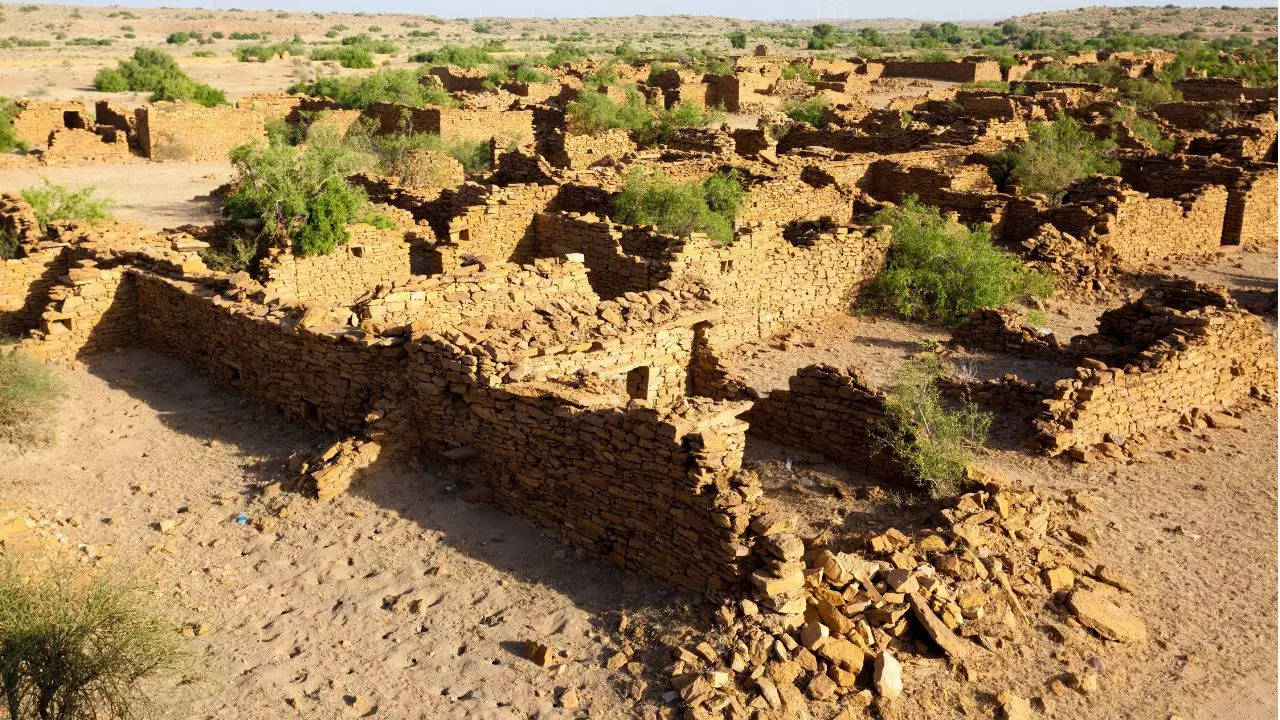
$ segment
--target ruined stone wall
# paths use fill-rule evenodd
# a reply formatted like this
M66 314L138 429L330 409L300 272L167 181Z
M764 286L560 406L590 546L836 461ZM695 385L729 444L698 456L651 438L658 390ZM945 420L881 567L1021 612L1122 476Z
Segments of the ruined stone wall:
M377 121L381 133L429 133L438 135L443 143L495 141L500 147L512 143L521 145L533 142L533 113L528 111L471 109L430 107L421 108L393 103L379 102L371 105L363 114Z
M62 247L43 250L34 250L21 257L0 261L0 336L20 337L29 329L38 325L49 301L49 292L67 272L68 266L67 257Z
M461 382L462 374L437 365L427 347L411 345L410 382L415 394L414 423L429 454L455 464L457 474L489 489L492 501L508 511L617 566L695 590L718 590L741 583L749 554L749 524L761 492L758 485L743 485L751 476L734 476L741 463L746 424L734 418L737 406L716 403L675 411L627 409L591 401L593 396L562 393L538 384L512 384L492 389Z
M1234 244L1253 249L1275 249L1277 245L1277 229L1280 218L1277 214L1277 172L1274 167L1268 170L1261 171L1241 185L1232 188L1228 201L1226 222L1224 226L1223 244Z
M265 139L264 117L259 111L228 106L205 107L197 104L163 102L135 109L135 127L139 150L144 156L152 160L209 161L225 161L230 150L235 147L259 139Z
M834 312L848 311L865 287L882 269L889 243L888 232L872 232L867 228L836 227L830 232L817 233L793 242L784 237L782 226L764 225L740 234L731 246L717 246L704 239L692 239L671 259L671 280L696 283L721 305L721 314L706 334L717 347L763 338L787 327Z
M533 250L534 237L533 220L537 214L546 211L557 197L559 189L553 185L518 184L501 187L468 183L459 188L450 200L452 210L447 225L447 240L440 245L441 265L445 272L450 272L475 258L498 262L526 263L534 257Z
M233 388L254 401L278 409L289 418L344 432L355 432L364 426L366 415L383 390L404 373L404 348L351 341L342 334L311 331L300 326L296 313L269 313L265 305L232 303L217 297L200 297L192 284L145 274L137 274L137 306L140 343L157 351L177 358L219 384Z
M1142 301L1107 312L1099 322L1100 336L1114 343L1133 342L1141 349L1135 354L1113 357L1111 366L1095 359L1077 370L1077 379L1059 382L1035 426L1041 441L1050 455L1072 450L1075 457L1084 458L1093 446L1106 441L1116 444L1155 429L1173 427L1199 413L1223 409L1254 393L1274 394L1276 381L1275 338L1255 315L1241 309L1223 293L1208 303L1193 292L1177 289L1150 291Z
M69 282L54 285L48 289L48 303L41 312L39 325L21 345L24 351L38 358L68 360L133 344L138 336L138 314L136 282L129 272L120 268L102 268L91 262L83 262L67 271Z
M272 249L260 265L260 274L264 284L272 295L306 301L316 301L344 304L379 283L411 275L411 247L402 228L380 229L364 223L348 226L349 240L327 255L299 256L286 249Z
M1215 101L1264 100L1276 98L1276 88L1255 87L1246 87L1241 78L1196 78L1174 83L1173 87L1182 93L1184 100L1192 102Z
M31 147L46 147L52 132L65 128L87 128L89 115L88 108L84 103L79 101L49 102L29 100L17 101L18 112L11 120L17 139ZM68 113L74 117L68 123Z
M589 271L588 279L592 288L601 298L615 298L629 292L636 292L651 289L671 275L668 268L640 255L629 253L624 247L623 239L626 234L640 234L635 228L613 224L594 215L581 216L576 213L539 213L534 220L536 254L543 257L561 256L572 253L581 254Z
M1049 223L1089 244L1104 246L1098 252L1114 255L1119 263L1134 267L1156 260L1181 255L1215 252L1221 246L1229 192L1222 185L1204 185L1193 191L1176 197L1153 197L1112 180L1092 178L1077 184L1066 196L1061 206L1044 208L1038 211L1030 206L1009 209L1019 216L1012 224L1006 223L1006 236L1013 241L1026 238L1015 237L1014 228L1033 231L1041 223ZM1024 212L1035 218L1021 217Z
M1002 79L999 64L995 61L971 61L967 60L935 62L886 60L882 60L883 68L881 76L886 78L901 77L921 78L954 82L998 81Z
M828 174L813 166L803 171L801 177L785 177L748 185L745 196L735 221L739 226L755 223L783 223L800 220L828 219L836 223L848 223L852 215L852 188L839 184Z
M356 304L355 311L365 331L383 334L392 329L412 324L416 331L454 327L464 321L498 314L526 313L559 299L575 302L599 301L587 279L587 267L578 258L564 259L539 259L522 266L505 263L490 267L475 265L462 268L463 274L419 276L387 283Z
M75 166L125 162L133 159L126 133L113 128L104 128L98 132L82 129L62 129L54 130L49 137L48 147L42 155L43 164L51 166Z
M619 159L636 151L636 146L626 131L619 129L610 130L598 135L569 134L558 128L554 132L544 137L539 136L539 152L558 168L579 169L590 167L606 158Z
M828 365L812 365L799 369L788 381L788 390L777 389L760 398L743 417L750 424L750 433L785 446L805 449L836 461L877 481L899 484L914 475L885 445L891 422L885 411L886 394L869 386L853 368L842 371Z

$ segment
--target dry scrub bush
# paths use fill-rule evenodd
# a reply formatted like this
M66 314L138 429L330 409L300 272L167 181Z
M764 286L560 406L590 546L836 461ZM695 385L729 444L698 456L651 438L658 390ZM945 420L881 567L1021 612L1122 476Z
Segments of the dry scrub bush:
M908 361L896 372L885 406L889 420L880 435L893 452L906 463L921 485L937 497L953 494L959 486L974 449L982 444L988 433L992 419L991 414L979 410L976 405L966 402L953 409L945 408L936 382L944 369L939 358L932 354Z
M18 352L11 346L0 348L0 437L21 444L45 441L52 435L52 416L63 393L62 383L48 366Z
M14 720L91 720L144 717L141 711L147 699L138 684L179 668L183 655L175 630L151 613L153 602L134 586L100 577L86 577L78 568L57 563L18 562L10 557L0 568L0 685L9 715Z

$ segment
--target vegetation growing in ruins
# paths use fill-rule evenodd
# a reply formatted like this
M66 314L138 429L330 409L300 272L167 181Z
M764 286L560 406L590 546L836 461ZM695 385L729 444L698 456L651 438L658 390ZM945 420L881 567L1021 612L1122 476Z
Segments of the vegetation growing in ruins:
M0 97L0 152L6 152L16 149L27 150L26 144L18 138L13 123L13 119L18 114L19 109L15 101L9 98Z
M627 92L627 100L622 103L615 102L602 93L588 91L580 93L576 99L568 104L566 111L567 126L570 131L580 134L599 134L612 129L636 130L653 121L638 92L631 90Z
M41 229L45 229L52 222L66 220L95 221L109 217L109 200L98 196L94 187L88 187L73 191L61 185L52 184L46 177L41 185L28 187L21 190L20 194L31 206Z
M897 372L890 386L885 405L888 421L881 430L881 436L893 453L908 465L920 484L935 496L945 496L955 493L964 477L966 465L972 460L973 450L986 440L992 420L992 415L979 409L975 404L965 401L955 408L944 407L937 383L944 369L937 355L926 354L905 363Z
M78 567L52 562L42 565L30 560L24 563L9 558L0 568L0 685L10 717L46 720L93 720L104 717L135 718L145 699L139 683L181 669L185 654L172 627L150 609L155 603L135 586L101 577L86 577Z
M1021 298L1047 296L1054 287L1049 276L1025 268L1018 258L1002 251L993 244L986 227L969 228L958 222L943 218L938 209L920 204L914 197L908 197L901 205L879 211L872 219L873 224L891 226L892 238L886 265L869 287L869 305L874 309L914 320L945 325L959 322L977 309L1004 307Z
M94 89L103 92L151 92L151 102L182 100L210 106L228 103L222 91L206 84L193 81L178 65L172 57L162 52L145 48L136 48L131 59L119 61L117 68L103 68L94 76Z
M0 438L20 444L36 442L47 439L50 433L49 426L52 414L63 391L61 382L48 365L37 361L11 347L0 347Z
M792 120L798 122L805 123L815 128L823 129L826 125L823 115L829 103L825 97L817 96L806 99L795 99L786 101L781 105L780 110L783 114Z
M488 141L459 141L445 144L437 134L405 132L387 133L377 132L377 123L362 119L353 124L342 141L345 146L368 157L373 168L379 173L409 179L422 171L412 157L415 152L425 150L445 152L461 163L465 172L470 175L478 175L490 171L493 160L493 149Z
M365 109L377 102L388 102L417 107L435 106L448 107L456 105L456 101L438 85L420 83L421 72L404 69L383 69L368 75L348 77L322 77L310 82L299 83L289 88L289 92L333 99L345 106L356 109Z
M1074 182L1094 174L1113 174L1118 172L1118 165L1113 158L1116 147L1114 142L1108 139L1100 139L1081 127L1078 121L1061 113L1054 121L1047 123L1036 123L1029 126L1029 139L1013 149L1005 151L996 158L996 166L1007 168L1010 178L1017 182L1026 194L1043 193L1055 200ZM996 177L998 183L1004 178Z
M1140 115L1134 109L1120 104L1113 112L1111 119L1112 124L1124 124L1132 131L1134 135L1151 145L1158 153L1169 153L1174 149L1175 143L1173 139L1163 135L1158 124L1154 121Z
M625 186L614 198L614 219L622 223L640 225L654 225L662 232L685 237L693 232L702 232L715 242L725 244L733 242L733 222L745 194L737 171L713 175L703 182L675 182L661 172L647 175L639 171L634 171L627 176Z
M199 254L207 267L217 272L232 273L248 270L257 255L259 247L255 239L240 237L232 237L222 249L212 247L201 250Z
M263 234L276 242L290 242L295 253L303 256L327 254L348 240L347 224L357 222L367 222L388 227L390 221L370 209L365 192L347 181L347 176L362 166L362 158L339 144L310 143L303 149L280 143L256 142L238 147L231 152L231 161L236 171L231 193L226 198L223 213L234 219L261 219Z

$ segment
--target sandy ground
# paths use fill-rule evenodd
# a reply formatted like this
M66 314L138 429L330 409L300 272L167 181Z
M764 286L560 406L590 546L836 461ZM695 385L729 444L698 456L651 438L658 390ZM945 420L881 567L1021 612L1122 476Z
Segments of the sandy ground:
M133 163L79 167L0 170L0 192L13 192L41 183L42 179L74 189L94 186L101 196L111 199L111 212L117 217L159 227L208 223L219 217L218 208L201 198L233 177L230 163L193 164L189 163Z
M0 445L0 498L38 508L44 515L82 518L78 527L60 527L72 544L86 543L122 567L135 568L167 591L175 621L208 624L209 630L189 642L201 675L198 684L160 688L164 710L149 717L208 718L352 717L376 708L378 718L618 718L630 716L621 689L600 666L621 612L671 604L661 591L564 548L495 508L468 505L446 481L428 472L378 476L369 486L330 505L298 500L295 512L273 519L252 496L279 473L289 453L327 441L321 433L296 427L207 383L179 364L141 349L108 354L64 373L70 390L54 445L25 453ZM558 668L542 669L519 654L526 640L545 642L563 654ZM575 712L555 707L558 691L575 688L585 708ZM421 604L408 609L384 609L384 601L402 595ZM179 522L177 529L162 534L154 525L164 519ZM232 521L240 511L250 515L249 526Z

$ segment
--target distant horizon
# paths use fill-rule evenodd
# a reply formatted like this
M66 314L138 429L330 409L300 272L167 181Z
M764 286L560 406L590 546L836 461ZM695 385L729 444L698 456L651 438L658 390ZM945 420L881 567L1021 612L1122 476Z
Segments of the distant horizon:
M617 12L600 15L601 4L584 0L477 0L466 5L475 12L459 14L457 5L438 11L430 5L402 0L375 0L371 2L353 2L349 0L314 0L305 4L266 0L146 0L125 3L88 1L84 2L46 3L50 5L152 9L254 10L265 11L431 15L449 19L490 19L532 20L682 16L724 18L768 22L802 22L947 21L971 23L993 22L1016 16L1040 12L1055 12L1104 7L1135 7L1160 8L1169 3L1138 4L1122 2L1103 2L1082 6L1069 1L1035 0L1028 2L1001 0L974 4L973 12L966 13L964 6L932 0L902 0L895 4L893 16L862 17L848 0L804 0L814 9L811 16L781 15L777 11L780 6L795 12L797 6L759 0L703 0L695 8L683 0L616 0L607 7ZM1228 3L1232 8L1251 9L1275 8L1275 3L1263 0ZM1171 3L1183 8L1218 8L1224 3L1199 0Z

